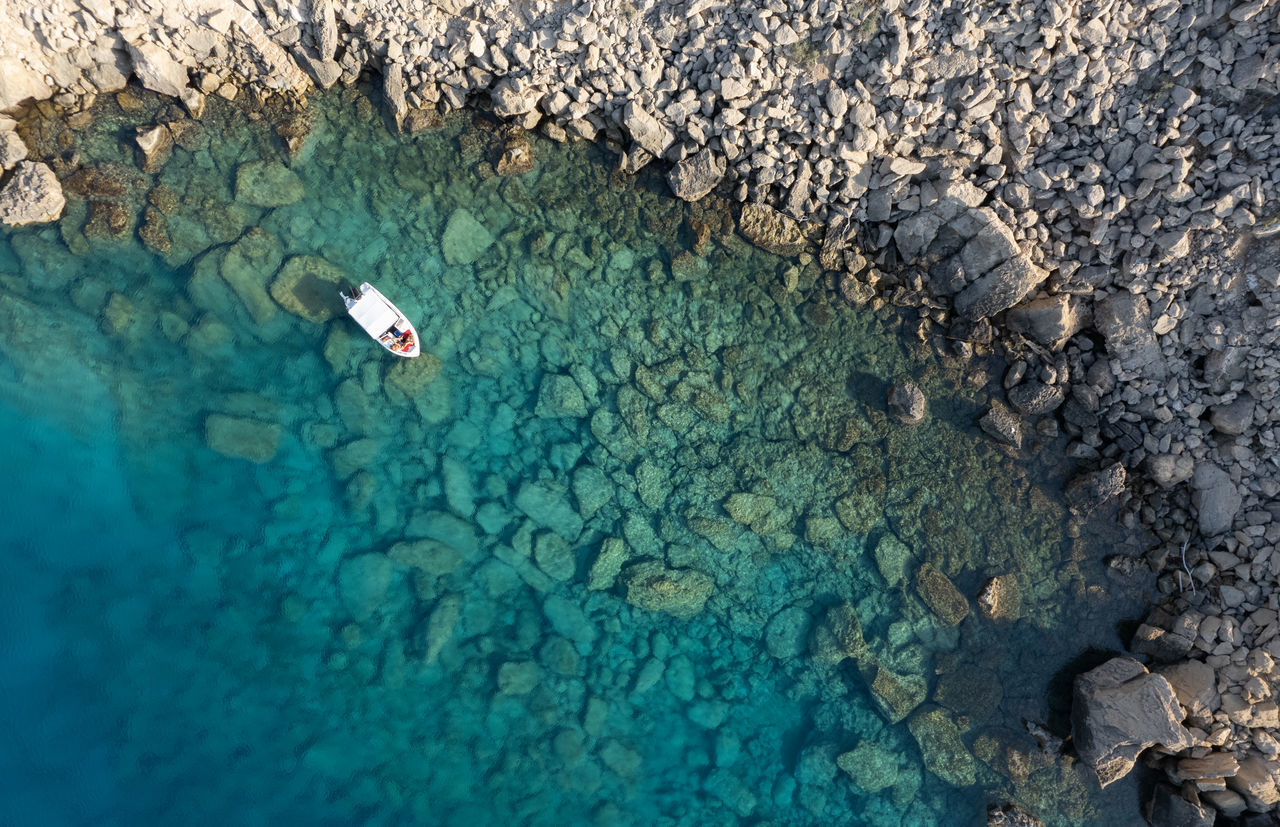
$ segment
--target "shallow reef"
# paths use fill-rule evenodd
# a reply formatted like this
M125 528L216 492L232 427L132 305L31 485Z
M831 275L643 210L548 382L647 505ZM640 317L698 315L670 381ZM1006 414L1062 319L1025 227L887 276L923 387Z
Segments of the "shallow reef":
M955 824L981 818L984 803L1016 800L1049 823L1135 823L1135 794L1124 782L1099 793L1089 771L1029 734L1024 719L1064 734L1063 684L1086 651L1120 648L1116 625L1140 604L1097 564L1106 528L1072 526L1059 489L1068 471L1046 450L1028 459L1002 454L975 429L995 365L942 359L899 336L893 308L849 305L814 259L777 257L740 239L728 204L676 202L656 177L619 175L599 147L551 143L461 112L416 135L394 135L354 90L318 97L308 107L258 113L213 97L199 122L148 93L126 90L71 121L46 108L20 125L26 140L62 177L69 208L59 224L0 236L0 411L27 437L13 445L56 464L87 453L120 478L123 501L60 503L66 521L108 521L97 548L58 562L30 536L20 555L39 569L66 696L113 722L92 737L114 797L92 810L107 821L213 823L237 812L326 823L712 824L751 819L774 823ZM416 321L425 355L393 361L343 316L338 288L369 279ZM913 381L929 401L924 423L907 428L885 413L891 383ZM164 123L173 146L144 159L133 136Z

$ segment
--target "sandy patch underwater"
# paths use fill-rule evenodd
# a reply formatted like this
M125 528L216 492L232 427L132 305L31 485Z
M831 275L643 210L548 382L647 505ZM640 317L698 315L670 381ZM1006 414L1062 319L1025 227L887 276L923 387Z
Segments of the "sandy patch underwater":
M0 395L11 432L7 501L30 518L7 526L12 570L4 649L18 745L5 781L27 791L16 819L142 823L306 820L321 823L731 823L955 824L990 801L1019 800L1050 823L1133 823L1136 796L1125 784L1099 794L1083 768L1038 748L1021 719L1063 727L1061 681L1081 652L1121 647L1115 626L1137 602L1101 572L1098 536L1071 537L1051 453L1015 462L975 435L987 365L944 362L897 337L892 312L845 305L809 256L786 261L745 244L716 204L688 206L663 196L652 178L622 179L594 147L536 142L532 172L495 175L506 136L460 117L414 137L391 136L363 102L339 94L258 120L218 100L200 123L151 98L128 92L74 121L38 118L23 126L59 169L71 203L61 224L0 236ZM370 279L416 321L428 356L396 363L335 312L334 284ZM915 430L891 424L883 411L887 384L908 377L926 390L931 415ZM1008 574L1020 595L1015 620L980 617L971 597L988 576ZM143 172L133 155L134 126L170 121L172 153Z

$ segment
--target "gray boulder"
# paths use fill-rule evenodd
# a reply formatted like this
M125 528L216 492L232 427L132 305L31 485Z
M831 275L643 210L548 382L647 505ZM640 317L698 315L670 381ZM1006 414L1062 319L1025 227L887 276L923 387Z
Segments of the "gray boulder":
M1194 744L1191 735L1182 725L1183 715L1170 682L1161 675L1152 674L1140 663L1132 658L1116 657L1075 679L1073 691L1072 727L1075 745L1080 758L1097 772L1101 786L1105 787L1127 774L1133 767L1140 753L1151 746L1158 745L1173 751L1189 748Z
M135 44L129 43L126 47L133 62L134 72L144 87L153 91L176 98L180 98L189 81L186 68L172 58L168 50L156 43L147 43Z
M1167 376L1167 367L1152 329L1149 304L1145 296L1126 292L1114 293L1094 306L1094 325L1105 338L1108 354L1127 373L1142 372L1152 379L1161 380Z
M1037 380L1031 380L1011 388L1008 392L1009 401L1019 412L1026 416L1039 416L1056 410L1065 401L1065 394L1060 386L1045 384Z
M1117 496L1123 491L1126 478L1125 468L1118 462L1100 470L1077 475L1066 486L1065 493L1068 505L1075 513L1086 514L1111 499Z
M1256 404L1255 400L1247 393L1241 393L1233 402L1213 407L1210 421L1216 431L1229 436L1237 436L1245 433L1253 421Z
M746 204L742 207L739 222L739 231L752 243L778 255L788 256L797 255L804 249L805 240L802 228L795 220L763 204Z
M990 408L986 414L980 419L979 424L982 430L998 442L1008 445L1016 449L1021 449L1022 435L1021 421L1014 412L998 400L992 400Z
M888 396L888 411L898 421L906 425L913 426L917 425L924 421L926 413L926 400L921 390L913 382L901 382L891 386Z
M1216 817L1216 811L1212 807L1185 798L1179 790L1166 783L1158 783L1153 791L1150 806L1150 823L1155 827L1213 827Z
M1199 532L1206 538L1216 536L1229 530L1241 505L1242 497L1236 485L1225 471L1212 463L1205 462L1197 465L1192 478L1192 504L1196 507Z
M29 161L20 161L9 182L0 192L0 224L17 226L54 221L61 216L66 203L60 184L52 170L46 164Z
M1068 294L1057 294L1032 300L1010 309L1006 318L1009 327L1025 334L1044 346L1056 349L1083 326L1083 321L1076 309L1076 301Z
M725 161L710 149L704 147L692 156L676 164L667 175L669 184L675 196L687 201L695 201L707 195L724 176L726 168Z
M1048 272L1034 264L1025 256L1017 256L999 264L963 289L955 299L955 309L961 317L974 320L994 315L1015 305L1048 278ZM978 272L965 266L965 272L972 274Z
M634 142L654 156L662 156L676 139L671 131L642 107L636 105L635 101L629 101L623 111L623 124Z

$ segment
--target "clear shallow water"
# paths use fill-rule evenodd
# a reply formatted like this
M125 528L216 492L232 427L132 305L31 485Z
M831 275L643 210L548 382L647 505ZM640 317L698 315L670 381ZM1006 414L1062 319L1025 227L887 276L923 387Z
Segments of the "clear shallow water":
M71 180L67 220L0 236L0 423L9 519L1 529L7 567L0 618L5 757L0 795L13 823L735 823L957 824L980 821L983 802L1015 798L1052 823L1134 823L1134 791L1120 784L1102 796L1079 767L1039 754L1020 719L1062 724L1061 677L1083 650L1119 647L1115 626L1134 600L1095 568L1098 539L1067 540L1060 467L1011 461L974 436L983 366L947 364L896 339L890 316L841 305L814 262L780 260L730 236L722 213L670 201L650 179L618 180L595 149L537 144L535 171L512 179L492 174L502 139L461 119L413 137L394 137L358 104L330 97L313 105L310 136L293 162L303 195L277 208L235 186L241 163L287 158L275 133L218 100L154 176L133 169L132 128L164 107L144 97L132 113L104 100L87 127L27 123L33 143L96 170ZM346 320L306 321L272 298L277 269L297 255L320 257L284 304L319 317L332 309L327 266L353 281L372 280L417 321L428 358L395 363ZM908 725L890 722L869 687L879 671L920 689L918 716L936 707L973 758L951 755L959 788L928 771ZM973 615L949 628L920 600L913 578L926 560L971 598L987 575L1017 575L1022 619L998 626ZM867 645L858 658L827 666L810 657L809 636L833 606L852 605ZM888 382L917 380L930 398L930 420L914 431L888 425L882 408ZM714 229L700 256L688 254L697 221ZM285 179L263 189L270 200L298 185Z

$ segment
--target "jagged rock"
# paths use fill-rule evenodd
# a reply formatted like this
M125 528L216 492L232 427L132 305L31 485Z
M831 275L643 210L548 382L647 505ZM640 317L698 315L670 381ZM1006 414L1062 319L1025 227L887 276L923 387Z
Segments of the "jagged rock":
M726 168L725 161L708 147L704 147L692 156L677 163L668 173L667 180L673 192L677 197L687 201L696 201L709 193L724 176Z
M260 464L270 461L276 454L280 436L280 428L277 424L219 414L211 414L205 419L206 443L213 450L226 456L244 459Z
M1106 299L1096 303L1094 309L1094 326L1105 338L1107 350L1115 366L1122 366L1125 372L1142 374L1158 381L1167 377L1167 366L1152 329L1149 303L1143 294L1124 291L1109 295Z
M714 582L710 576L692 569L669 569L658 561L646 561L629 566L623 573L622 578L627 590L626 595L627 602L645 610L663 612L679 619L687 620L701 612L714 588Z
M888 411L898 421L905 425L912 426L918 425L924 421L926 413L926 400L923 393L913 382L901 382L892 384L889 390L888 397Z
M1173 787L1164 783L1157 783L1153 789L1150 806L1150 824L1154 827L1213 827L1216 819L1215 810L1196 801L1189 800Z
M0 134L0 171L6 171L14 167L21 161L26 159L28 155L28 149L18 134L10 129L1 129Z
M623 125L635 143L654 156L661 157L675 140L673 133L652 115L634 101L629 101L623 111Z
M1169 632L1157 626L1143 623L1136 630L1128 648L1135 654L1148 656L1157 661L1166 663L1181 660L1190 652L1194 641L1186 637Z
M1214 669L1204 662L1196 661L1185 661L1166 666L1159 667L1156 671L1168 680L1175 694L1177 701L1186 712L1189 719L1207 722L1220 707L1220 697L1217 687L1217 678Z
M1016 575L1011 573L990 577L979 590L976 600L982 614L989 619L1001 621L1016 621L1020 615L1020 590Z
M765 626L764 635L765 649L774 657L780 659L794 658L803 653L810 634L811 616L800 606L789 606L774 615Z
M881 664L877 664L869 686L872 696L891 723L896 723L902 720L920 705L927 697L928 688L923 676L912 674L899 674Z
M323 258L304 255L291 257L282 266L270 286L270 294L275 301L287 311L315 323L323 323L346 311L339 294L349 281L346 274Z
M943 224L943 220L932 211L923 211L900 221L894 231L893 237L903 260L907 262L913 261L925 251L934 240Z
M16 55L0 56L0 112L11 109L27 100L45 100L54 92L44 80L44 73L29 66Z
M586 416L588 412L586 401L580 387L570 375L548 373L543 376L534 415L541 418L581 418Z
M947 576L927 562L921 565L916 575L916 588L919 595L945 626L955 626L970 614L968 601Z
M844 603L830 608L813 628L809 643L811 655L816 662L826 665L833 666L849 658L859 659L865 653L866 649L859 620L852 604Z
M1111 499L1120 495L1124 489L1126 474L1124 467L1118 462L1103 469L1078 475L1066 485L1065 494L1068 505L1075 513L1086 514Z
M739 230L748 241L773 253L784 256L798 255L805 247L805 239L801 227L795 220L763 204L746 204L742 207L739 222Z
M988 810L987 827L1043 827L1043 822L1034 816L1024 811L1016 805L1010 803L1000 807L993 807Z
M968 787L975 783L975 761L961 739L959 729L949 715L941 707L931 706L916 711L908 721L908 728L919 746L926 768L945 783L957 787Z
M1047 385L1036 380L1031 380L1011 388L1008 392L1009 403L1024 416L1039 416L1056 410L1065 400L1065 395L1061 387L1056 385Z
M154 173L158 171L171 155L174 142L172 133L165 124L155 126L139 128L136 137L136 142L144 157L143 170L148 173Z
M1248 393L1242 393L1233 402L1216 406L1212 409L1210 421L1216 431L1229 436L1238 436L1246 433L1253 421L1256 402Z
M1192 503L1197 510L1198 529L1201 535L1208 538L1222 534L1230 529L1242 502L1242 497L1239 490L1226 471L1208 461L1197 464L1192 479Z
M52 170L46 164L29 161L20 161L8 182L0 192L0 224L19 226L54 221L61 216L66 203L61 186Z
M494 236L465 208L459 207L454 210L448 220L441 242L442 251L447 263L451 265L468 265L479 259L494 243Z
M1076 677L1073 690L1072 728L1076 749L1082 760L1096 771L1103 788L1127 774L1142 751L1155 744L1174 751L1191 747L1194 741L1181 723L1183 716L1170 682L1161 675L1149 673L1143 665L1132 658L1117 657L1088 672Z
M1048 272L1032 263L1025 256L1017 256L1001 263L984 275L980 276L957 295L954 303L957 314L962 318L974 320L992 316L1015 305L1043 282L1048 276Z
M1266 812L1280 801L1280 792L1277 788L1277 779L1274 771L1275 761L1255 752L1251 752L1239 760L1239 770L1227 780L1228 787L1242 796L1250 809L1259 812Z
M504 176L522 175L533 170L535 166L535 159L532 144L524 130L518 127L509 127L503 131L504 142L502 154L497 163L495 169L498 174Z
M1057 294L1032 300L1009 310L1006 319L1010 329L1024 333L1047 348L1058 349L1068 339L1081 329L1084 323L1076 309L1076 300L1065 294Z
M240 165L236 173L235 200L257 206L270 208L284 206L297 202L303 197L305 190L303 183L297 174L281 163L274 161L252 161Z
M333 61L338 43L338 35L333 0L314 0L311 4L311 21L320 59L324 61Z
M389 61L383 64L383 99L388 115L396 126L397 131L401 130L405 116L408 110L403 67L397 62Z
M505 118L514 117L535 111L541 95L536 89L527 86L525 79L508 77L498 82L490 91L490 95L495 115Z
M366 553L345 559L341 564L338 573L338 589L343 605L356 621L363 622L369 620L383 604L394 574L392 562L387 556L377 553Z
M180 98L189 81L186 68L174 60L167 49L158 43L128 43L126 46L133 62L134 73L145 88L175 98Z
M1022 433L1021 421L1011 410L998 400L992 399L989 410L979 421L980 428L998 442L1008 445L1016 449L1021 449Z
M587 589L592 590L599 590L612 588L623 567L630 559L630 552L625 542L618 538L607 538L602 542L600 551L589 571Z
M899 774L896 755L872 741L864 740L853 750L839 755L836 760L837 766L843 771L848 774L855 785L869 794L874 794L892 786L897 782Z

